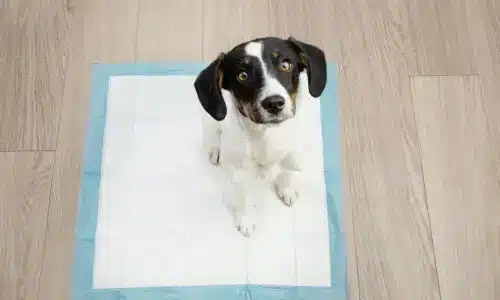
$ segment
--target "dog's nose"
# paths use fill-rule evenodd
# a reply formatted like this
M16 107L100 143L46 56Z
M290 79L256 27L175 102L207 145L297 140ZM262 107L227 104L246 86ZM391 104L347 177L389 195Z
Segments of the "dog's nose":
M280 113L284 107L285 105L285 99L281 96L272 96L265 98L262 102L262 107L267 111L272 114L276 115Z

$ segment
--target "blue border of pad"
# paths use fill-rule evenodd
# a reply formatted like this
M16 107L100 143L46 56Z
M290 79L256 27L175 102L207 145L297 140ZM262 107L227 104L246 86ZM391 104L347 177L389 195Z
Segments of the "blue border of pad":
M176 286L147 288L93 289L94 242L97 223L103 141L106 118L106 108L110 76L141 75L151 76L180 75L196 75L207 65L203 63L137 63L135 64L95 64L93 68L91 101L87 129L81 188L79 202L79 211L76 225L73 270L73 285L71 291L71 299L76 300L193 300L204 299L231 300L272 299L295 300L344 300L348 298L347 270L345 235L343 217L342 184L341 177L342 172L341 165L339 103L337 84L337 67L333 64L328 64L328 84L321 98L321 110L324 160L330 239L331 287L235 285L225 286Z

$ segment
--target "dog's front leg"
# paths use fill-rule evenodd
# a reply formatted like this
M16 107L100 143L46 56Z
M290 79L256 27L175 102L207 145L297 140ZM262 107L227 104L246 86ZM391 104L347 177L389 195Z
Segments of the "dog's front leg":
M276 179L276 190L277 194L282 201L285 205L290 206L299 198L302 187L303 180L302 176L303 176L301 164L297 158L297 155L291 154L286 157L282 163L282 170L278 175Z
M221 144L222 130L220 122L217 122L207 117L203 118L203 134L205 146L208 150L209 160L214 165L219 165L222 159L221 156Z
M255 182L256 178L249 163L244 162L240 165L229 164L224 166L229 185L229 189L231 192L229 196L230 198L236 228L241 232L241 234L247 237L251 235L254 231L256 226L255 213L255 203L252 198L252 187L254 187L253 182Z

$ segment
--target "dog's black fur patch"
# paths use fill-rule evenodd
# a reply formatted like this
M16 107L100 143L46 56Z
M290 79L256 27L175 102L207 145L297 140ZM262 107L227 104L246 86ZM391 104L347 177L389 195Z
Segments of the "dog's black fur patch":
M293 99L299 83L299 73L307 69L310 93L314 97L320 96L326 85L327 76L326 71L326 59L323 51L315 46L304 43L291 38L286 40L274 37L254 39L236 46L226 54L222 54L204 70L200 73L195 82L195 87L199 100L203 107L215 120L220 121L224 119L227 113L227 109L219 89L222 88L232 92L237 100L238 108L243 115L249 117L248 112L252 114L252 121L259 123L265 123L261 116L251 109L244 109L247 107L254 108L258 105L257 98L264 85L264 79L263 70L258 58L252 56L248 56L245 50L246 45L252 42L262 42L262 58L269 75L277 79ZM280 70L279 66L284 59L292 65L291 70L285 71ZM243 71L249 76L243 81L238 80L238 74Z

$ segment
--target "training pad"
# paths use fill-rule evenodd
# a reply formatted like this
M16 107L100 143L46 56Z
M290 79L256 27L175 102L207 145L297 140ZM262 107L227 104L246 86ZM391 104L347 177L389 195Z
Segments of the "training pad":
M93 296L99 299L144 299L188 299L202 299L211 294L217 299L251 299L260 295L273 299L345 299L346 287L345 252L341 200L336 87L334 68L330 67L328 88L320 99L308 99L304 108L309 118L308 165L306 188L301 197L291 208L283 205L270 184L257 184L253 195L258 206L257 229L251 237L245 238L235 228L233 219L226 206L225 195L221 182L224 178L221 168L210 164L202 133L203 119L207 116L198 101L193 85L196 75L205 66L191 64L175 65L143 65L97 65L94 70L93 87L76 240L73 296L77 299Z

